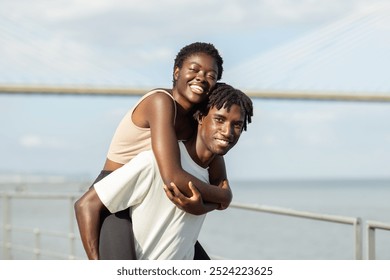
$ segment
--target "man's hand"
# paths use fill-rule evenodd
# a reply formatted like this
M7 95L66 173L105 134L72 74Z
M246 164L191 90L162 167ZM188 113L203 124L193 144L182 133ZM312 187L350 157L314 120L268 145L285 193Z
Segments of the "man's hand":
M201 215L216 209L220 206L214 203L204 203L200 193L190 180L188 184L188 186L191 191L191 196L189 197L185 196L172 181L169 186L165 185L163 186L167 196L178 208L188 213L195 215Z

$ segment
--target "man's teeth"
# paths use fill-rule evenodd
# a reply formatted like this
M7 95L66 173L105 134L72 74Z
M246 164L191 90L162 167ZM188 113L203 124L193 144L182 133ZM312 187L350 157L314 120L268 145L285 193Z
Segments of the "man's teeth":
M218 139L216 140L220 142L224 145L228 145L229 143L230 142L222 139Z
M193 91L199 93L203 93L203 91L204 91L202 87L194 85L192 85L190 86Z

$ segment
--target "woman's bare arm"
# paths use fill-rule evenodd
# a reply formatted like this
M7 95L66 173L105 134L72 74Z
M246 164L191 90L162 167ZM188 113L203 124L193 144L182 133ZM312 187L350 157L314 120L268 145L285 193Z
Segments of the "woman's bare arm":
M166 193L168 198L178 207L183 210L192 214L197 215L205 214L211 211L216 210L224 210L229 206L230 202L226 204L216 203L211 203L203 202L200 194L196 187L190 181L188 185L192 192L192 196L188 197L181 193L181 192L173 182L168 186L164 185L164 189ZM219 156L214 159L212 163L209 167L209 179L213 184L225 189L230 189L226 176L225 166L223 158Z
M226 209L230 204L232 200L233 196L227 177L226 167L225 164L224 157L222 156L217 155L210 164L209 167L209 179L211 184L218 186L223 189L226 189L230 196L226 202L220 203L220 207L217 209L221 210Z
M203 201L199 192L194 185L189 181L188 186L193 194L190 197L184 196L174 183L172 182L169 187L164 184L164 189L168 198L179 208L194 215L201 215L220 208L220 204L203 202Z

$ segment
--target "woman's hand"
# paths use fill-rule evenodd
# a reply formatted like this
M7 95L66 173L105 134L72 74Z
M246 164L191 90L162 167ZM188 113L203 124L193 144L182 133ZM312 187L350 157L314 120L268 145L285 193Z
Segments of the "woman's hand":
M221 203L217 209L219 210L223 210L227 208L229 206L232 199L232 192L229 185L228 180L223 180L219 186L222 190L223 189L226 194L227 200L230 202L226 203Z
M188 213L195 215L202 215L213 210L218 209L221 207L219 204L213 203L205 203L202 198L200 193L191 181L187 184L191 192L191 196L189 197L185 196L178 188L175 183L171 182L169 186L165 185L163 186L167 196L178 208Z

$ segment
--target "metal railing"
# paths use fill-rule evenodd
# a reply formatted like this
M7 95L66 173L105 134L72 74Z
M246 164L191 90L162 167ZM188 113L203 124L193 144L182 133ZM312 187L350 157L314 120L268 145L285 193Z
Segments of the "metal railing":
M376 221L368 221L366 222L367 232L367 259L372 260L376 259L376 253L375 246L376 248L375 235L375 230L378 229L390 231L390 224L388 224Z
M347 224L353 226L354 240L353 239L355 251L354 254L354 258L358 260L363 259L362 232L362 222L361 218L357 217L351 217L321 214L303 211L266 206L244 204L232 202L229 207L234 208L253 211L287 216L291 216L300 218L311 219L315 220L336 223Z
M76 256L76 248L81 242L78 232L76 235L74 210L73 206L75 201L79 196L79 194L38 193L22 192L0 192L0 196L2 199L2 240L1 244L3 255L3 259L12 259L12 251L20 251L30 253L37 259L41 259L45 256L52 257L58 259L85 259L85 257ZM47 200L58 199L67 200L69 207L69 228L68 232L52 231L39 228L16 227L12 225L11 216L11 205L10 203L12 199L42 199ZM353 241L354 249L354 259L363 259L362 222L361 218L331 215L274 207L269 206L245 204L232 202L230 206L232 208L294 217L341 224L352 225L354 237ZM374 221L366 221L367 229L367 259L375 259L375 229L390 230L390 224ZM67 239L69 246L69 250L67 254L56 251L43 250L41 242L43 236L49 236ZM34 236L34 240L33 245L29 246L20 245L12 242L11 236L13 232L22 232L30 234Z
M75 217L73 207L75 200L80 196L73 194L30 193L24 192L19 193L15 192L5 192L0 194L2 198L2 240L1 244L3 255L3 259L12 259L12 251L19 251L33 254L35 259L40 259L44 256L59 259L79 259L83 257L76 257L76 243L80 241L79 235L75 233ZM12 199L35 199L52 200L54 199L67 200L69 205L69 228L68 232L55 231L38 228L18 227L12 225L11 214L11 207L10 203ZM41 241L43 236L49 236L68 240L69 244L69 251L67 254L56 251L42 249ZM27 233L34 235L34 244L30 246L21 245L13 242L11 237L13 232Z

